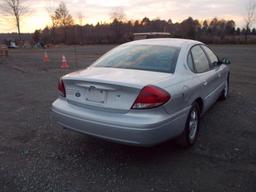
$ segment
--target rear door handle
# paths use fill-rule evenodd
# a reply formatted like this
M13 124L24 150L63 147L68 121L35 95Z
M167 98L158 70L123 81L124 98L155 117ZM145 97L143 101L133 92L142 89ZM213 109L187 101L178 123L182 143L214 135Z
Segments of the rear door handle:
M209 83L206 81L202 84L205 86Z

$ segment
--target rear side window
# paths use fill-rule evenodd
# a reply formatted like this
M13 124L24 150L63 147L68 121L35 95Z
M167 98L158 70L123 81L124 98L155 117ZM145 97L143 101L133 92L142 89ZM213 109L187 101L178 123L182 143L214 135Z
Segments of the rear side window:
M195 72L200 73L202 73L210 70L209 62L207 58L207 57L204 52L200 46L194 46L193 48L192 46L191 53L193 58L195 70Z
M176 66L177 60L179 55L180 49L179 47L164 46L156 45L125 45L116 48L111 51L96 61L93 65L93 67L104 67L117 68L132 69L152 71L174 73Z
M208 57L210 61L211 68L215 68L213 67L217 65L214 65L218 62L218 58L213 52L213 51L206 46L204 45L202 45L203 48L208 56Z
M187 58L187 62L188 66L189 67L191 71L195 72L193 61L193 59L190 51Z

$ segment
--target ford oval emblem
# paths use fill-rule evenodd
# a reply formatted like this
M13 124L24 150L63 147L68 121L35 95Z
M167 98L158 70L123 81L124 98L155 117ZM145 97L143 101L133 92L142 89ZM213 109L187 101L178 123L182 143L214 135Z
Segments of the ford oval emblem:
M76 97L80 97L82 95L78 92L76 92L75 95Z

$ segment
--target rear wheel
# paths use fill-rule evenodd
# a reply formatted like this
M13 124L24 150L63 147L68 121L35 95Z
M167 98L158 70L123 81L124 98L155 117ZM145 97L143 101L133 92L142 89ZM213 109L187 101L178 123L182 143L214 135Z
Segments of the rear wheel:
M185 128L182 134L176 139L176 143L180 146L185 147L189 147L193 145L196 141L198 135L199 129L200 116L200 112L198 103L193 103L187 118Z

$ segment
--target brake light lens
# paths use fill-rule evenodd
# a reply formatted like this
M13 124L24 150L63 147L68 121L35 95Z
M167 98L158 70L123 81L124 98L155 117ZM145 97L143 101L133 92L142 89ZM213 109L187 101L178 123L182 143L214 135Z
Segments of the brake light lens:
M169 93L162 89L158 87L150 85L146 86L140 91L140 92L132 107L132 109L145 109L154 108L162 105L166 103L171 97Z
M60 79L58 83L58 87L59 93L61 96L66 97L66 93L64 83L62 79Z

